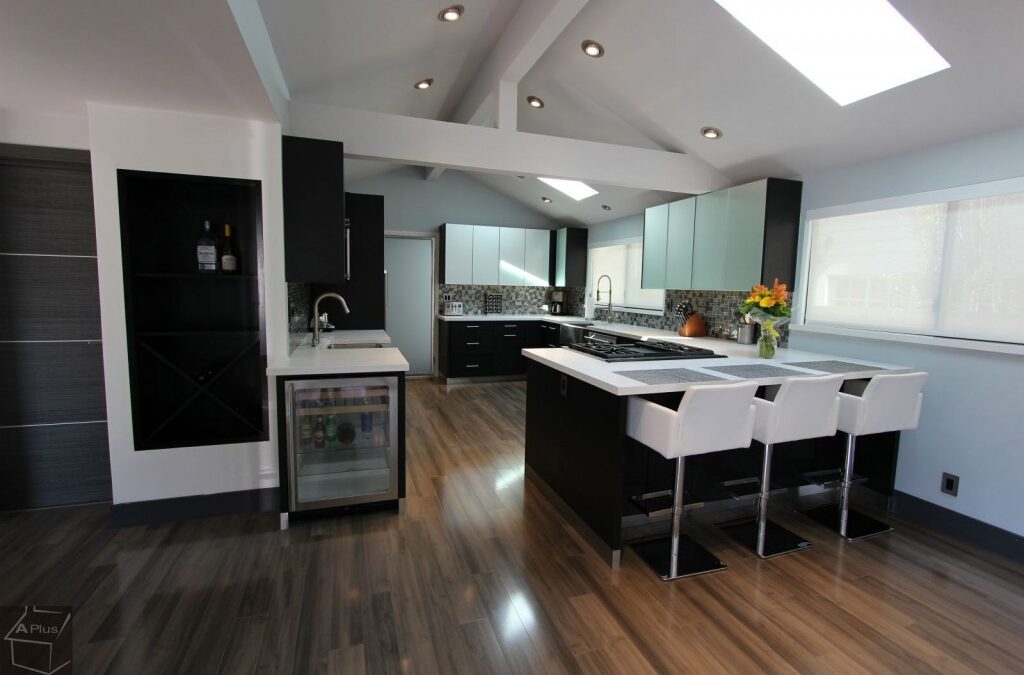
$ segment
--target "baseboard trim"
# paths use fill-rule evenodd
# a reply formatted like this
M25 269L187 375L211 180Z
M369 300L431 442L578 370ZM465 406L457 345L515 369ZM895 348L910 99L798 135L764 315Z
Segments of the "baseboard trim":
M900 491L895 491L893 495L893 512L898 516L923 525L939 532L999 554L1016 562L1024 562L1024 537Z
M110 511L112 524L116 527L147 525L216 516L264 512L278 512L280 508L279 488L267 488L174 498L113 504Z

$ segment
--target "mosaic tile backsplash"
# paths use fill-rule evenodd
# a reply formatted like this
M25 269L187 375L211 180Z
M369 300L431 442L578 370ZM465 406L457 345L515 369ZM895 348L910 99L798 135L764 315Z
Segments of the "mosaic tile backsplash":
M582 315L584 303L584 288L562 288L474 285L458 285L442 284L437 286L437 302L440 309L445 294L451 294L453 301L462 302L464 306L464 313L468 315L484 314L486 295L493 294L502 296L502 314L548 314L540 306L549 303L551 291L564 291L563 301L566 306L565 314Z
M293 351L298 341L295 337L303 338L308 331L312 315L311 289L309 284L289 282L287 286L288 294L288 322L290 338L289 354Z
M666 290L665 316L619 311L612 311L610 319L607 310L600 307L595 308L595 318L607 321L673 331L678 330L679 322L675 316L674 310L677 305L689 301L704 320L710 337L734 338L739 316L737 309L740 303L747 295L747 291L671 290ZM788 343L788 326L781 328L779 345L785 347Z

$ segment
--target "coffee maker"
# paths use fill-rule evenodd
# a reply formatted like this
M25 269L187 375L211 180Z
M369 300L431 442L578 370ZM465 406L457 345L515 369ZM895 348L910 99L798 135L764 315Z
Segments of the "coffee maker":
M560 315L564 313L564 295L562 291L552 291L549 303L549 313L552 315Z

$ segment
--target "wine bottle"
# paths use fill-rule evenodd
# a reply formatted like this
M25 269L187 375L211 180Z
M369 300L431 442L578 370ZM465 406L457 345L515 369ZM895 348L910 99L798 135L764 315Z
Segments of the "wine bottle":
M324 448L326 443L324 421L322 416L318 416L315 423L313 437L314 443L314 447L319 448Z
M217 270L217 243L212 230L210 221L206 220L203 224L201 233L197 241L196 251L198 271L202 273L215 273Z
M236 273L238 270L238 263L233 249L231 235L231 226L228 224L224 224L224 236L221 248L220 265L222 273Z

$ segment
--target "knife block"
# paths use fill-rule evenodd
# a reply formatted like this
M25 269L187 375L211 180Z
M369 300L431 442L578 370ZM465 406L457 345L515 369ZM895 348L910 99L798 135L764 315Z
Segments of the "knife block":
M705 323L699 313L693 313L678 329L679 335L685 337L705 337L707 334Z

